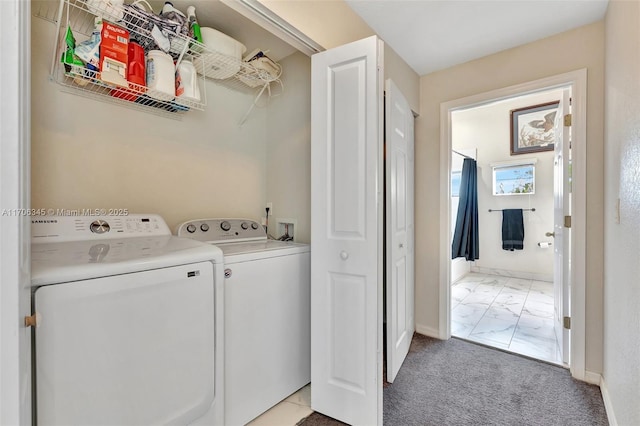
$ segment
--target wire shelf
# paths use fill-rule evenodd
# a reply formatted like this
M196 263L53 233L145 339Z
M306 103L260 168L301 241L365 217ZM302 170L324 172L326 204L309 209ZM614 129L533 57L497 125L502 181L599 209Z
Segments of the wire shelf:
M152 90L140 85L129 83L129 87L115 87L102 82L98 77L98 73L79 66L66 64L57 68L55 80L59 84L65 87L67 92L74 92L85 97L101 100L110 103L135 108L150 108L150 112L160 115L183 113L192 109L203 110L202 103L183 98L176 98L169 96L165 93Z
M144 46L154 45L155 41L152 36L149 22L144 10L130 5L119 6L107 1L91 0L34 1L32 9L35 16L57 24L57 42L51 69L52 78L58 83L65 87L66 91L76 92L81 95L135 108L140 108L163 115L179 115L190 110L204 110L206 105L205 78L237 91L262 91L274 82L280 83L281 68L277 63L275 68L265 69L258 61L246 62L219 52L194 40L181 32L164 32L170 42L169 53L177 63L186 59L193 63L197 71L201 97L200 101L180 97L174 98L163 93L155 92L146 87L130 83L125 87L116 87L100 80L100 73L76 65L63 63L59 60L66 49L64 36L68 25L71 29L78 43L89 37L94 29L95 16L102 16L104 20L110 21L127 29L131 39L137 41Z

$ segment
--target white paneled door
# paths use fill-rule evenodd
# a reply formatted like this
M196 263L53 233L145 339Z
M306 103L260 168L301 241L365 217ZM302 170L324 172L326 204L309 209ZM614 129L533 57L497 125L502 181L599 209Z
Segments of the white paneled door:
M563 98L560 102L556 122L556 137L554 149L554 278L554 329L561 353L561 358L564 363L569 363L570 329L564 327L564 316L570 317L570 302L569 298L571 277L570 252L570 227L565 227L565 216L570 216L571 196L570 173L570 125L567 126L564 119L565 115L570 113L570 89L564 89Z
M387 382L393 382L408 352L414 330L414 240L413 184L414 178L414 117L407 101L393 81L387 80L385 85L386 157L385 161L386 219L386 326Z
M382 42L375 36L316 54L312 58L312 166L311 199L312 214L311 241L311 306L312 406L314 410L352 425L382 425L382 248L382 78Z

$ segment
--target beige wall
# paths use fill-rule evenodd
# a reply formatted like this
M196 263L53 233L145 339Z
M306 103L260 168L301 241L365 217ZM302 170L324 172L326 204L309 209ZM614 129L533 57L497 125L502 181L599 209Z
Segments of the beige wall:
M310 177L311 100L310 88L311 80L311 62L309 57L301 53L295 53L280 62L286 71L283 75L285 90L283 96L274 97L268 108L267 131L268 146L267 153L267 192L273 205L273 219L270 223L270 233L276 237L281 235L276 228L277 218L293 219L296 223L294 236L296 241L310 243Z
M242 128L237 124L251 105L254 96L236 92L208 82L206 111L189 111L178 121L61 92L61 86L48 81L51 56L51 42L55 29L55 25L34 17L32 27L32 208L126 208L135 213L160 213L172 229L182 221L195 218L227 216L257 218L264 216L267 184L266 153L266 108L255 108Z
M480 258L473 263L472 270L480 272L503 271L512 276L549 281L553 281L553 248L539 248L538 241L553 241L544 234L553 230L553 200L554 153L549 151L532 154L510 155L510 130L509 118L510 110L562 99L562 91L555 91L520 97L475 108L457 111L452 114L452 148L457 151L472 149L477 150L478 180L478 199L479 241ZM493 196L493 172L492 163L510 161L524 161L535 158L535 193L530 195ZM537 209L523 212L525 232L524 247L522 251L506 251L502 249L502 214L498 212L489 212L488 209L499 210L508 208Z
M384 57L384 61L385 79L389 78L393 80L407 100L414 113L420 114L420 79L417 73L405 63L403 59L385 42Z
M638 244L640 238L640 1L610 1L606 15L605 144L605 222L604 363L603 376L611 404L611 409L619 425L640 425L640 368L638 364L640 357L640 260ZM620 222L616 221L616 201L620 201Z
M604 42L604 22L598 22L548 38L421 77L420 116L416 123L416 324L426 330L438 330L439 273L440 257L438 239L432 237L439 234L442 221L439 216L440 144L440 103L583 68L588 69L587 142L587 213L586 282L586 370L596 372L602 372L603 268L603 92Z
M258 0L264 5L283 19L326 49L334 47L374 35L375 33L343 0L324 1L318 0Z
M338 46L374 35L374 31L342 0L323 1L315 0L259 0L267 7L283 19L326 49ZM384 55L385 78L393 79L409 103L414 112L419 113L419 90L420 84L418 74L402 60L392 48L385 44Z

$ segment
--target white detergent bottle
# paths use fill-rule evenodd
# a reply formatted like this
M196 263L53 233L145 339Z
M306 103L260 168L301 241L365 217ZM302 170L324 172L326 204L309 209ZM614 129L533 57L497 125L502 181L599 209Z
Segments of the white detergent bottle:
M177 80L176 93L177 97L198 102L201 100L200 90L199 89L197 72L192 62L184 60L178 65L177 72Z
M159 50L152 50L147 53L146 68L146 78L148 90L147 95L153 98L164 101L172 100L175 96L175 70L172 57L168 54Z

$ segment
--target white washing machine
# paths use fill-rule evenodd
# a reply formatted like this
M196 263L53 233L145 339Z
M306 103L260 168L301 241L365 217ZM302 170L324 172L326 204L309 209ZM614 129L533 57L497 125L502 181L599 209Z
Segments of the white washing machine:
M256 222L248 219L204 219L185 222L178 227L177 235L217 245L223 252L225 268L225 425L230 426L244 425L285 398L310 382L310 250L308 245L282 241L268 240L264 228Z
M191 424L224 425L223 358L223 254L217 247L173 236L160 215L137 215L90 217L82 216L49 216L32 218L32 309L39 325L34 328L35 405L37 425L136 425Z

